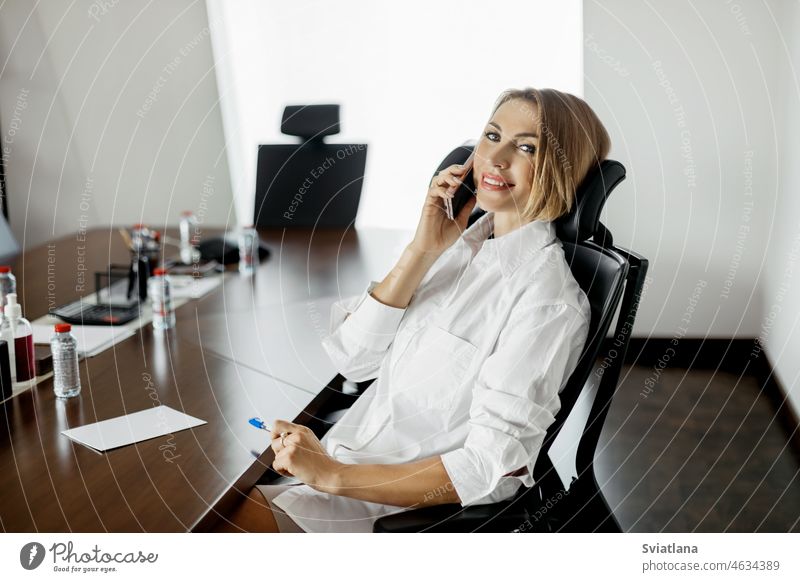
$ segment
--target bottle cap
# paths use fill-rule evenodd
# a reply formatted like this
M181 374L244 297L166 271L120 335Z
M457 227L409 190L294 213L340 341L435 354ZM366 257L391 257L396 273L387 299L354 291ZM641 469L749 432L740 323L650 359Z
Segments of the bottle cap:
M191 216L193 213L193 211L189 210L185 210L181 212L181 216Z
M5 312L6 316L12 319L21 317L22 313L21 310L21 306L17 302L17 293L10 293L6 295L7 303L5 308Z
M55 324L54 329L55 333L61 333L70 332L71 330L71 325L68 323L58 323L60 324Z
M11 271L11 267L6 265L2 265L1 267L0 265L0 273L8 273Z
M162 267L158 267L153 270L153 275L156 276L161 276L165 275L168 271L164 268Z

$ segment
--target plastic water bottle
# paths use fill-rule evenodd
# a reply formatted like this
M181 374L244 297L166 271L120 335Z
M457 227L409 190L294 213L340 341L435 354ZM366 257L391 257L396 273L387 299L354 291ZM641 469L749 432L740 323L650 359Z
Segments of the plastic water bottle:
M11 293L16 293L16 279L11 271L11 267L3 264L0 268L0 306L4 306L6 303L6 296Z
M71 333L71 324L61 323L54 326L54 333L51 339L51 347L54 377L54 392L56 397L63 398L75 397L80 393L81 389L78 361L77 340Z
M4 309L4 317L0 331L0 335L8 343L12 382L15 392L35 385L36 379L32 328L30 323L22 316L21 307L17 301L17 293L12 293L6 296L7 304Z
M257 231L254 226L249 226L242 229L239 236L239 273L252 276L258 263L258 244L259 240Z
M160 330L173 328L175 325L175 315L172 302L170 284L164 268L157 268L153 271L153 275L148 281L148 293L151 303L153 315L153 327Z
M194 245L193 237L197 231L198 222L194 214L190 211L184 211L181 216L180 224L179 228L180 232L180 251L181 261L187 265L198 263L201 257L199 249Z

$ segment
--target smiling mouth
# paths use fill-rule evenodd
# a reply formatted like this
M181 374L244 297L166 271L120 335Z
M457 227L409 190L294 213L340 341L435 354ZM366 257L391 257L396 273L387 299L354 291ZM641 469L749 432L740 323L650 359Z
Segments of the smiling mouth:
M505 190L513 188L514 184L501 181L483 176L480 183L481 187L484 189L492 191Z

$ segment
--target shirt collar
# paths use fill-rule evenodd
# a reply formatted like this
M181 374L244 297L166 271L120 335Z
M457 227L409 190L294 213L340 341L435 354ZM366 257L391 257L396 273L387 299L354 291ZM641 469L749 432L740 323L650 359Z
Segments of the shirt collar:
M461 240L471 249L473 257L482 249L496 259L500 266L503 277L508 278L522 265L534 257L538 251L556 241L555 225L549 221L534 220L502 236L488 239L494 228L494 212L486 212L462 234Z

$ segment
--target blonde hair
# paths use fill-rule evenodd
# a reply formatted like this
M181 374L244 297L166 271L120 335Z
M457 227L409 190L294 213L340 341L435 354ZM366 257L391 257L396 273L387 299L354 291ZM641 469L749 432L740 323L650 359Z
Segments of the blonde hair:
M521 100L521 107L537 122L539 137L534 160L534 173L531 194L521 213L524 221L537 220L552 221L569 212L574 205L576 189L590 171L606 158L610 149L610 140L607 131L595 113L585 101L571 94L548 88L544 89L525 88L505 90L497 100L492 111L492 116L502 104L512 100ZM534 116L534 111L530 104L535 104L538 109L538 117Z

